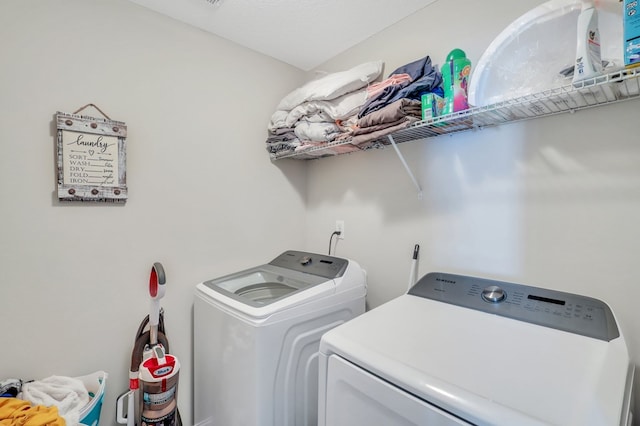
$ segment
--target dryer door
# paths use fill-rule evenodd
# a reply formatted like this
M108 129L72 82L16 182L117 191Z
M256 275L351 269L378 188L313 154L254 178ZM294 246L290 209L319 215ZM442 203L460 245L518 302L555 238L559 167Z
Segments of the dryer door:
M406 426L439 426L472 425L424 401L385 381L336 355L331 355L328 360L325 392L326 404L320 404L320 408L324 407L324 412L320 413L319 421L320 426L360 426L383 425Z

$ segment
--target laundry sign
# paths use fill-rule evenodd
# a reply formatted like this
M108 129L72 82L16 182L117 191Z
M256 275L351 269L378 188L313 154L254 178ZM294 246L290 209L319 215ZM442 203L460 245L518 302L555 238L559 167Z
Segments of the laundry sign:
M70 184L109 186L118 186L118 142L117 138L110 136L96 135L66 131L62 131L62 142L66 153L64 157L64 182Z
M58 200L63 201L98 201L125 202L127 198L125 159L126 125L122 122L79 115L59 112L56 114L57 130L58 179ZM92 104L88 104L100 110Z

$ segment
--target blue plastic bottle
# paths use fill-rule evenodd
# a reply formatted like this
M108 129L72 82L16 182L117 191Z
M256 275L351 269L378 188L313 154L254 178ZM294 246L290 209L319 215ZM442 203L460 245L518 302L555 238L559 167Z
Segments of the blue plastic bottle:
M467 97L467 92L471 70L471 62L466 56L465 52L460 49L454 49L448 54L446 62L441 69L443 80L443 88L446 101L442 114L449 114L453 112L461 111L469 108Z

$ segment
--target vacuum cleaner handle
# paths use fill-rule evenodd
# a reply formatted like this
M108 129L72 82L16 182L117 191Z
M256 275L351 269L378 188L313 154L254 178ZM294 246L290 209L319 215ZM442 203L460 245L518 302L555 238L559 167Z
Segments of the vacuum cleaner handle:
M160 313L160 299L164 296L165 292L166 277L162 264L158 262L153 264L150 275L149 286L149 291L151 299L149 318L149 325L151 333L150 345L153 346L157 344L157 335Z
M159 299L163 297L165 292L164 287L166 283L166 277L164 269L161 263L155 262L153 265L151 272L149 286L150 296L154 299Z

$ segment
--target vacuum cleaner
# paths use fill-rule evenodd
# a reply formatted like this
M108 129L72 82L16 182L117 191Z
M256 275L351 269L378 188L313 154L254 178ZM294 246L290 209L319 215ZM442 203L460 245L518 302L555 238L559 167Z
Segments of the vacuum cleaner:
M177 358L169 353L169 343L165 333L164 324L164 313L160 306L160 299L164 296L166 287L166 278L163 266L159 263L154 263L150 273L149 290L151 300L149 313L140 324L136 336L131 358L131 364L129 374L129 390L118 397L116 408L116 418L118 423L130 426L183 426L177 406L177 399L180 364Z

